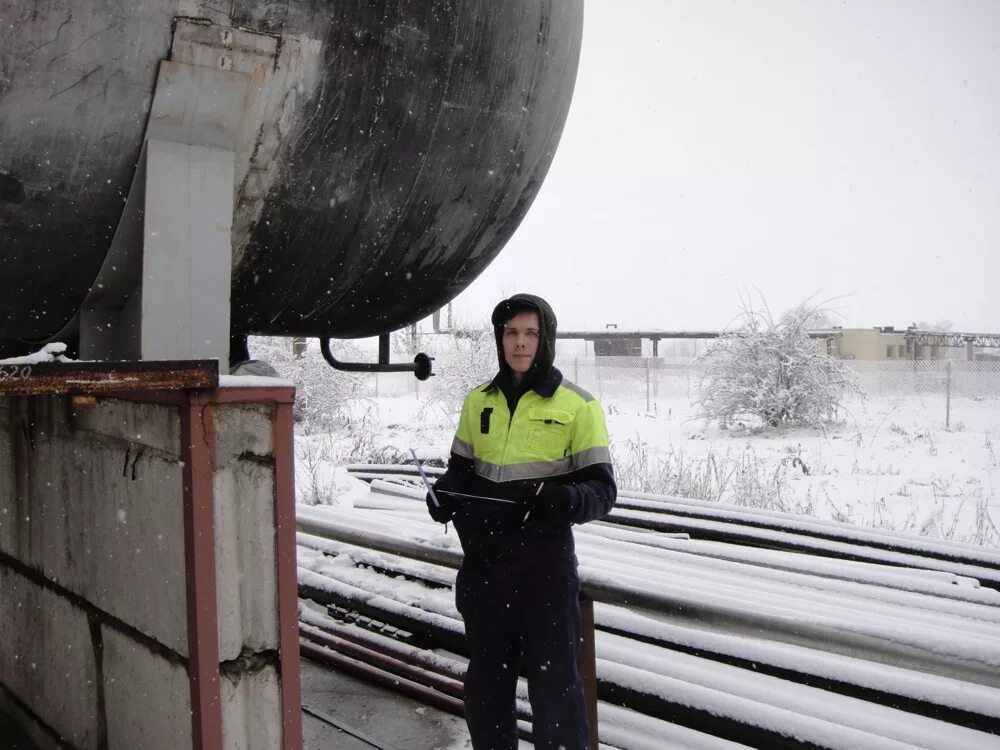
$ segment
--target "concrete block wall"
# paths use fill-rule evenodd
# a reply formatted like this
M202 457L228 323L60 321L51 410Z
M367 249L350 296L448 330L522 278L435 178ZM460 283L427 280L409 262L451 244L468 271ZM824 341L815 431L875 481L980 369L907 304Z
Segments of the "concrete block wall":
M220 661L236 660L245 649L255 653L276 651L278 647L277 589L275 549L274 478L272 452L270 414L265 408L225 405L215 411L216 441L214 484L216 532L217 593Z
M36 743L44 747L61 738L73 747L86 748L100 747L101 735L98 712L99 680L94 644L95 636L92 622L85 612L60 595L8 566L0 566L0 674L3 687L0 691L0 707L16 719Z
M103 655L104 703L107 710L107 748L133 748L144 750L174 750L193 747L189 680L186 664L164 657L110 626L102 629Z
M187 644L180 438L175 408L102 399L92 407L74 409L66 396L7 399L8 407L0 409L3 438L20 455L4 461L2 473L22 486L5 488L0 498L0 553L8 554L47 579L185 657Z
M214 565L214 607L209 607L219 651L206 657L214 672L202 678L199 690L216 689L199 698L193 673L204 668L205 660L193 661L191 636L191 540L185 533L185 503L191 504L192 481L185 487L185 463L191 460L182 425L188 397L174 394L160 403L108 398L78 408L68 396L0 397L0 705L17 718L41 746L104 749L219 747L253 750L297 746L288 703L299 695L297 650L291 668L282 662L279 616L276 498L292 489L277 486L273 393L260 403L216 403L202 396L204 436L214 435L208 462ZM281 389L290 415L291 389ZM282 691L292 680L295 694Z

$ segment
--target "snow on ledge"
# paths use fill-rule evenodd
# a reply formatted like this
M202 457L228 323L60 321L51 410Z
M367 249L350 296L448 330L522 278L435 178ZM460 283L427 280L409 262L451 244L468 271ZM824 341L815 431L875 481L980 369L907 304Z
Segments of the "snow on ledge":
M53 362L65 362L74 361L62 355L68 346L64 343L60 342L54 342L45 345L43 348L36 352L23 356L4 359L0 359L0 365L32 365Z
M296 387L293 381L275 377L255 375L220 375L219 380L219 388L226 388L267 387Z

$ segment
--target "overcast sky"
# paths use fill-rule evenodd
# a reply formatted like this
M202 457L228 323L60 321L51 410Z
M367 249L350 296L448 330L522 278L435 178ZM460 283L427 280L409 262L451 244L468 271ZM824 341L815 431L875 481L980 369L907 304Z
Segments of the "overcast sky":
M844 326L907 325L915 321L953 320L955 330L1000 332L1000 0L726 0L589 0L577 87L563 139L541 192L513 239L481 277L454 302L460 318L477 323L502 295L520 290L541 294L553 304L563 329L602 327L717 328L731 323L739 311L740 291L759 290L775 314L811 295L832 299Z

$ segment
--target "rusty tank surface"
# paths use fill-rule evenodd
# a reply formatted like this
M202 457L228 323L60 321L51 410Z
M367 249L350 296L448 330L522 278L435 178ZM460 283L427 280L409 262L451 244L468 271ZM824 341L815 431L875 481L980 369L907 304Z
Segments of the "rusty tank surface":
M507 242L527 212L551 163L569 108L581 46L583 0L352 1L150 0L135 3L83 0L39 0L29 3L0 3L0 348L0 357L23 353L67 327L95 282L112 242L136 170L161 61L195 59L206 47L221 50L218 60L250 60L258 95L233 199L231 325L234 333L358 338L396 330L443 306L481 273Z

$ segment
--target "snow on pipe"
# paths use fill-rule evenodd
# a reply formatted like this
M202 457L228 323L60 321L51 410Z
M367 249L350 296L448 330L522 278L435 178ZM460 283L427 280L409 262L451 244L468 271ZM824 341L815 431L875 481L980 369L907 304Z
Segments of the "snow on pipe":
M696 654L716 661L802 683L814 685L839 693L887 705L956 724L993 731L999 728L1000 694L997 690L949 678L890 665L873 663L849 656L825 653L806 647L745 636L736 636L665 623L627 610L604 606L597 611L597 623L601 632L616 633L667 649ZM393 578L405 573L405 564L385 569L386 563L375 556L365 556L364 551L341 548L338 552L345 552L362 565L376 564L382 573Z
M806 555L784 550L734 545L691 538L689 534L675 535L664 532L653 534L616 524L595 523L583 528L581 536L619 542L664 551L681 553L685 555L751 565L760 570L784 571L810 574L816 577L877 585L883 588L935 595L937 599L951 599L956 601L1000 604L1000 593L992 589L967 584L968 579L943 571L890 566L864 561L849 561L827 558L817 555Z
M649 587L622 585L619 575L606 575L604 570L581 566L581 577L584 593L595 601L639 607L664 615L696 622L709 621L724 625L730 632L751 633L767 633L770 638L800 645L814 645L849 654L863 653L869 660L906 665L974 683L996 686L999 677L995 657L988 643L971 644L959 654L954 653L932 634L928 635L916 628L902 636L892 627L873 623L853 632L851 622L816 616L797 617L751 611L739 598L707 595L701 592L660 587L651 591ZM299 518L299 530L319 536L454 568L459 566L461 557L457 551L445 550L400 538L341 525L328 519Z
M356 643L330 633L324 632L313 626L300 624L300 636L321 646L338 652L347 657L354 658L395 675L401 676L450 696L461 699L463 694L462 682L454 677L443 675L423 664L417 664L388 655L373 647Z
M588 546L580 545L588 564L614 576L618 580L629 578L632 588L658 588L662 593L707 602L722 600L744 610L757 609L754 613L758 618L767 617L816 622L841 630L853 630L859 636L875 634L894 641L892 634L898 630L912 631L908 637L898 639L902 643L931 648L935 642L956 644L947 648L940 648L940 657L957 658L969 657L973 660L990 662L993 625L977 622L975 612L993 613L994 608L973 605L948 616L939 617L928 610L917 620L905 600L894 605L870 605L861 601L852 609L843 591L820 592L827 580L813 578L819 585L813 604L796 598L782 609L769 605L762 610L757 602L770 602L769 590L777 596L783 592L775 587L741 599L739 592L744 588L755 589L754 576L760 571L738 572L731 576L736 592L724 593L706 577L710 570L686 575L684 567L662 569L662 561L643 567L655 567L668 581L639 576L611 558L601 555L593 556ZM418 572L408 571L406 566L393 563L387 555L354 547L345 547L313 537L303 536L301 541L309 547L334 554L345 553L360 564L377 566L390 575L402 575L412 580L424 580L440 585L451 585L455 579L434 566L422 567ZM683 582L691 578L699 580L694 590ZM934 601L933 597L921 597L927 605ZM800 585L789 588L802 593L805 589ZM738 625L730 623L731 627L741 631ZM928 625L937 628L926 633ZM855 585L859 589L875 588Z
M326 517L312 516L307 508L299 507L297 511L297 527L299 531L322 537L395 554L456 569L460 567L462 556L459 552L445 549L424 543L418 543L385 534L360 530L339 524Z
M1000 576L997 571L979 566L931 559L922 556L871 548L867 546L818 538L808 535L748 527L742 524L732 524L715 521L677 517L664 512L652 513L623 511L616 509L605 520L618 526L632 526L667 533L681 529L715 541L754 545L764 544L790 551L810 554L821 561L828 556L861 564L889 566L888 575L919 571L930 577L946 577L949 584L959 584L962 589L978 588L980 580L1000 587ZM398 497L423 500L425 493L423 489L382 478L371 480L372 491ZM983 592L982 596L974 597L959 588L945 595L949 598L983 600L992 589Z
M841 522L812 518L794 514L742 507L733 505L639 492L621 492L616 506L624 509L687 514L699 517L733 521L762 528L802 533L821 538L862 543L884 549L903 549L926 556L959 561L973 561L1000 569L1000 554L978 546L942 540L930 540L910 534L888 530L872 530Z
M624 703L654 716L682 714L688 723L744 740L751 740L758 746L779 747L791 727L798 739L810 739L815 747L896 747L917 732L962 739L963 747L989 747L990 740L979 732L917 716L912 721L921 726L910 727L898 720L899 711L881 704L892 703L884 693L868 704L853 697L816 692L817 688L784 684L781 679L723 664L714 667L710 661L676 652L660 651L671 660L681 659L681 665L650 672L651 657L632 652L650 648L619 637L622 647L608 651L616 636L607 636L613 640L601 647L602 699ZM421 661L432 671L456 675L454 660L446 660L452 667L442 670L441 657L430 653ZM357 637L368 642L363 645L375 649L386 639L354 628ZM419 650L399 643L394 658L409 650L411 654ZM311 623L322 620L318 615L303 613ZM821 703L809 697L814 693L826 696ZM413 680L409 670L392 670ZM345 626L335 626L345 633L352 630ZM685 661L703 666L683 667ZM724 731L719 726L720 722L730 724ZM364 654L348 652L348 656L360 657ZM392 667L392 662L376 666Z
M873 562L889 565L949 572L966 579L970 585L984 584L1000 590L1000 570L981 566L930 558L919 553L911 554L884 549L876 549L864 544L830 540L806 534L760 528L739 524L661 513L615 510L605 519L611 522L656 531L686 531L700 539L750 545L765 545L769 547L854 561Z
M443 656L411 644L404 643L394 638L351 625L341 623L327 615L311 611L307 616L305 610L299 624L302 635L315 631L385 655L406 664L433 672L460 684L465 674L465 664L457 659Z
M402 677L384 669L341 654L328 648L307 642L300 642L300 651L306 657L380 685L412 696L428 704L459 715L464 715L464 709L461 700L427 686Z
M619 491L615 509L642 511L703 519L735 522L742 526L752 526L756 528L802 534L820 539L863 544L868 547L906 552L930 558L967 563L974 561L985 568L1000 571L1000 554L974 545L941 540L928 540L909 534L887 530L870 530L839 522L804 517L793 514L672 496L630 491ZM370 475L394 475L393 479L416 475L416 467L407 464L361 465L347 467L351 473L365 473L360 478L367 480L377 478ZM443 473L443 469L430 470L425 466L427 473ZM381 490L384 485L376 485L372 481L373 489Z

